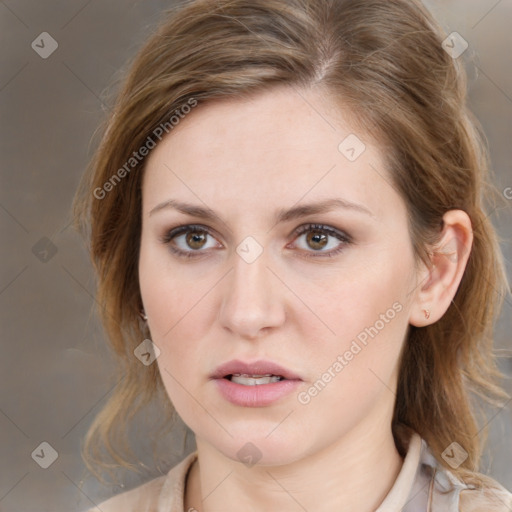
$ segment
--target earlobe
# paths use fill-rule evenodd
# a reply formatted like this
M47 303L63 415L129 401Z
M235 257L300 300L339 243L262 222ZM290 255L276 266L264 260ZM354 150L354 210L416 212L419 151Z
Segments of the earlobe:
M431 267L425 270L417 287L416 294L409 321L412 326L423 327L433 323L440 319L448 309L456 293L462 279L469 257L473 239L471 221L467 213L461 210L449 210L443 217L443 228L439 241L431 251Z

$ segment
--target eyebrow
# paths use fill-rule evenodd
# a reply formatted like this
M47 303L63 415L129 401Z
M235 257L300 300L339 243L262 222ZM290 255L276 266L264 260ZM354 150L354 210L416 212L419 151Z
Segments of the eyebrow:
M274 217L274 223L276 224L285 222L315 214L327 213L335 209L343 209L350 210L367 215L374 218L376 217L369 209L362 205L339 198L334 198L318 202L295 206L288 209L281 209L277 211ZM174 209L188 215L201 218L212 221L224 223L223 219L216 213L212 209L172 199L170 199L155 206L149 213L150 216L159 211L167 209Z

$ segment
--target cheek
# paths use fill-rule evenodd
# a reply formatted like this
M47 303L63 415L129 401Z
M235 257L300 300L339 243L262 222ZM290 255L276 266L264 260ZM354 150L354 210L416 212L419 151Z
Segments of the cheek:
M198 272L193 273L181 271L179 266L172 264L172 256L165 250L148 241L142 237L139 261L139 285L144 306L149 318L148 323L155 340L172 339L174 333L188 316L195 314L195 308L200 302L209 287L213 285L211 277L205 276Z
M406 302L409 282L404 271L405 267L397 268L388 264L375 262L371 267L351 268L350 272L342 273L330 280L329 293L320 294L316 292L308 296L311 301L311 307L318 311L322 319L336 334L322 338L321 347L306 347L304 361L308 361L310 369L308 384L297 398L305 418L329 418L330 423L340 429L350 429L354 423L369 415L370 411L384 403L391 403L395 398L393 391L397 374L400 352L407 333L408 319Z
M168 354L169 361L171 355L179 361L189 358L196 347L195 341L204 336L204 327L207 323L208 310L207 306L208 300L205 296L208 291L208 284L191 284L178 277L170 278L158 275L153 279L141 281L141 292L148 316L148 324L153 342L157 344L164 354Z
M339 268L329 276L316 281L313 287L304 282L297 289L299 295L307 298L308 305L331 331L317 329L319 322L302 320L306 338L310 338L316 328L315 339L319 339L323 350L318 350L319 345L305 347L307 358L312 364L316 377L328 370L341 356L343 369L336 373L345 375L341 380L348 379L354 387L367 383L369 377L376 381L375 376L370 373L372 369L384 382L391 382L408 327L408 302L412 283L410 270L413 264L412 253L402 254L402 259L397 259L395 250L381 251L380 256L343 268ZM323 336L319 337L321 331Z
M148 318L148 324L152 340L160 350L161 354L157 360L165 384L168 391L178 386L177 381L181 382L185 380L190 383L187 388L194 385L194 374L190 370L197 367L197 362L204 359L204 351L201 347L201 341L207 337L207 327L212 318L213 310L209 305L210 295L219 279L201 270L194 272L180 272L176 265L171 266L170 259L162 250L158 251L142 244L139 262L139 282L142 299Z
M391 258L383 254L380 259L375 258L370 261L361 261L360 263L335 270L328 275L324 275L319 279L307 279L297 283L296 291L298 295L305 298L313 311L318 312L318 316L335 332L337 337L343 339L354 337L361 330L374 324L379 321L381 314L385 314L389 310L389 316L394 317L397 309L405 310L411 288L410 270L412 263L403 260L398 264L392 262ZM393 305L398 302L402 306L393 308Z
M191 284L181 277L175 275L171 278L168 274L162 274L152 269L141 277L141 291L148 314L148 323L151 338L160 350L160 355L156 361L168 396L176 409L188 419L190 414L194 417L202 412L191 407L190 396L199 396L197 372L200 363L205 357L201 341L207 334L204 328L207 321L205 308L206 302L204 295L207 291L204 286L196 283Z

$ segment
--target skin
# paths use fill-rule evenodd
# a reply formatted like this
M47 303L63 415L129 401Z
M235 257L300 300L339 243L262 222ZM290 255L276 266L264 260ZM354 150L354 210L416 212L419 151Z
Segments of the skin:
M244 99L230 99L197 106L150 154L143 179L142 230L139 266L140 289L152 339L161 351L157 361L167 393L180 416L196 435L199 462L193 466L187 481L185 508L203 512L245 510L375 511L394 483L403 461L396 449L391 430L399 357L410 325L424 326L443 316L460 282L471 246L471 224L464 211L448 211L439 246L434 249L433 269L415 264L404 201L392 186L379 147L350 121L350 116L320 89L299 92L285 86ZM298 390L266 407L242 407L226 402L209 376L219 365L235 358L250 361L267 358L293 371L303 379ZM307 391L366 328L371 326L397 302L402 309L307 405L299 402L297 393ZM274 216L277 210L338 197L364 207L369 213L343 208L275 224ZM174 227L196 223L211 230L202 245L186 245L186 235L179 235L170 244L200 255L196 258L180 258L160 239ZM329 235L322 254L343 247L337 255L323 258L307 234L295 235L296 229L311 222L350 234L351 244ZM153 209L171 198L214 210L223 220L205 220L170 208ZM338 150L339 143L354 132L367 148L353 163ZM264 249L256 260L248 264L235 249L249 235ZM261 459L251 468L241 462L236 453L249 441L261 451ZM423 309L431 311L427 321Z

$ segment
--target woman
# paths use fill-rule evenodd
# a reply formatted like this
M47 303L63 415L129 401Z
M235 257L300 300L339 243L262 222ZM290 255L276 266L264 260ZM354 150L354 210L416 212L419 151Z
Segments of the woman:
M163 390L162 411L176 411L194 433L198 449L165 475L107 501L92 510L115 511L313 510L318 511L511 511L512 495L495 481L478 473L480 427L470 403L471 391L493 398L506 396L495 383L499 375L492 354L492 326L506 281L496 236L481 203L487 168L486 152L465 103L465 75L459 62L442 47L446 37L420 4L409 0L200 0L188 2L171 14L136 57L76 203L77 225L90 228L90 249L98 276L98 304L110 341L120 360L120 382L115 394L92 426L85 444L93 458L102 442L116 463L126 463L115 437L134 411Z

